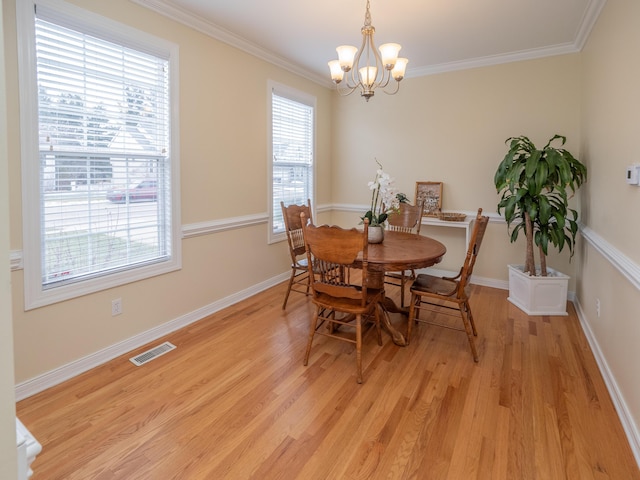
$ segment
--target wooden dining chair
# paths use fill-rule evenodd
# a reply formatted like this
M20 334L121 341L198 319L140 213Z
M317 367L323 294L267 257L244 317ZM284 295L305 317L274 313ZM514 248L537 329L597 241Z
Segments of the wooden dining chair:
M368 264L368 220L364 225L364 231L355 228L346 230L337 226L316 226L307 222L303 212L301 216L308 261L309 276L311 280L312 298L315 308L311 323L304 361L304 366L308 363L314 337L317 334L356 344L356 363L357 383L362 383L362 348L363 326L370 319L377 330L378 345L382 345L379 305L383 298L383 290L367 288ZM321 328L326 323L327 328Z
M419 319L420 310L424 309L456 316L460 315L471 349L474 361L478 362L478 355L473 336L477 336L477 331L469 303L470 291L469 283L489 219L489 216L481 216L483 209L479 208L475 219L470 241L464 263L456 277L438 277L426 274L419 274L410 288L411 298L406 340L407 344L409 343L414 322L419 321L449 328L453 328L443 324L439 324ZM451 313L451 310L457 310L459 313Z
M423 217L423 202L418 202L415 206L407 203L400 203L398 210L390 213L387 218L388 230L408 233L412 233L416 235L420 234L422 215ZM400 287L401 303L401 307L405 308L405 296L406 284L410 281L415 279L415 270L391 272L385 273L385 283L394 286Z
M284 222L285 230L291 258L291 273L285 297L282 306L282 310L286 309L289 296L292 291L309 295L310 293L310 283L308 274L306 250L303 238L301 219L301 213L305 213L305 218L312 222L312 212L309 198L306 205L293 205L285 206L284 202L280 201Z

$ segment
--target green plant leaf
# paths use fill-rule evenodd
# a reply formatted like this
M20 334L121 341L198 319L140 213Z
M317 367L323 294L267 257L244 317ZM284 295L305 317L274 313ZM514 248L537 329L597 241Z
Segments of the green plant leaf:
M517 200L515 196L510 196L507 200L505 206L504 204L505 210L504 216L507 221L507 222L511 222L514 216L515 208L517 204Z
M526 162L526 168L525 173L528 180L533 177L536 171L542 152L538 150L534 150L529 157Z
M538 218L539 209L538 205L534 202L532 202L527 206L526 210L529 214L530 217L533 222Z
M521 228L516 227L511 231L510 242L513 243L517 240L518 236L518 234Z
M544 224L548 223L551 216L551 206L547 197L541 196L539 199L539 217L538 219L540 223Z

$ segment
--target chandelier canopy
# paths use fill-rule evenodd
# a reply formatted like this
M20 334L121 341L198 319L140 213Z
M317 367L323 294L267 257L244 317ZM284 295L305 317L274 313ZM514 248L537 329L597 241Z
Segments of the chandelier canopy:
M399 89L399 83L404 77L408 58L397 58L402 45L395 43L389 43L381 45L378 52L374 42L375 28L371 25L370 0L367 0L364 26L361 29L362 37L362 43L359 51L355 46L344 45L337 47L338 60L333 60L328 63L330 69L332 81L336 84L337 90L341 95L349 95L359 88L361 96L365 97L367 103L374 94L375 90L379 88L387 94L395 94ZM386 88L393 77L394 82L388 91Z

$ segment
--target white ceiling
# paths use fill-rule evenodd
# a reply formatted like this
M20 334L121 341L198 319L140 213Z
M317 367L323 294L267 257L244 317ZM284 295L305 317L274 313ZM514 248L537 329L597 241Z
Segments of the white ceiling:
M606 0L371 0L372 23L376 30L376 45L393 41L402 45L401 55L409 59L407 77L559 54L580 51ZM218 39L319 82L328 82L328 61L336 58L335 47L342 44L360 46L361 38L360 29L364 22L366 0L324 0L313 2L306 0L132 0L138 3L191 26Z

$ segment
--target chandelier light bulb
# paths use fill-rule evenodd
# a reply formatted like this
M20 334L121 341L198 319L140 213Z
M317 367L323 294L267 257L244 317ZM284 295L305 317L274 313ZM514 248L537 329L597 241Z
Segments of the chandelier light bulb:
M398 58L398 54L402 46L396 43L388 43L380 46L379 48L383 64L386 69L389 70L393 69Z
M337 84L343 80L344 75L344 71L341 67L339 60L333 60L328 63L330 69L331 77L332 81Z
M355 56L358 50L355 46L344 45L336 48L338 55L339 64L344 72L349 72L352 68L354 61Z
M365 87L366 90L369 90L374 85L377 74L378 69L374 66L366 66L368 67L363 67L359 69L359 73L361 82Z
M391 72L392 77L397 81L401 81L404 77L406 68L408 62L408 58L398 58Z

